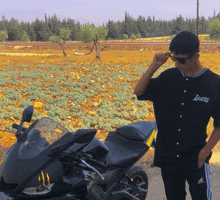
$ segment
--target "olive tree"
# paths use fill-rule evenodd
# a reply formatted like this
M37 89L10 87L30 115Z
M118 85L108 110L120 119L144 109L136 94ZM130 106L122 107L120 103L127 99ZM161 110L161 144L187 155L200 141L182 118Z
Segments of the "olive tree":
M210 39L216 40L220 40L220 20L217 18L216 18L212 20L207 23L208 27L208 32L210 36Z
M92 25L88 24L83 25L83 26L81 30L82 40L83 43L89 43L93 42L93 45L89 53L87 53L87 55L92 53L92 52L95 47L96 55L96 59L100 60L100 55L98 47L98 41L103 40L104 40L107 35L108 31L105 27L101 26L96 27Z
M0 31L0 41L4 41L8 39L8 34L4 31Z
M69 39L71 31L71 30L65 28L61 28L60 30L59 28L59 34L57 37L56 35L50 36L49 40L54 43L58 43L61 47L62 45L63 53L64 57L68 56L67 55L65 51L65 42Z

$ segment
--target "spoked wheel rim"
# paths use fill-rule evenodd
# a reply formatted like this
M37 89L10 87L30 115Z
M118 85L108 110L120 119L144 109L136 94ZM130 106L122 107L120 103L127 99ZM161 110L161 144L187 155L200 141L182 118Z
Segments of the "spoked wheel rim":
M132 181L135 186L135 187L140 188L147 190L148 188L148 186L146 182L141 175L134 175L130 178L134 181ZM141 191L138 189L133 188L135 189L130 189L128 192L132 195L141 200L142 199L145 197L146 192ZM127 200L127 199L125 196L124 198L120 198L120 200ZM126 188L129 186L124 186L124 188ZM128 183L127 180L126 182Z
M143 176L137 175L132 177L133 181L133 182L137 188L141 188L147 190L147 184L142 177ZM137 198L141 199L145 194L145 192L137 190L132 190L128 192Z

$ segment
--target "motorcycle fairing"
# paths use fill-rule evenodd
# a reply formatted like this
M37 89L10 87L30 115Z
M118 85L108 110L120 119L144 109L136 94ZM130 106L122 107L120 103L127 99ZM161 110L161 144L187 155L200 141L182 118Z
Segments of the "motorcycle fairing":
M12 161L12 159L7 159L5 163L4 170L5 171L7 167L14 173L3 173L2 175L6 183L12 183L19 184L11 194L12 197L18 192L23 190L25 185L31 178L37 174L54 159L56 159L56 157L51 158L49 155L51 152L57 149L60 151L62 151L66 149L74 143L75 139L74 135L69 132L64 135L64 136L60 138L55 142L49 146L42 152L35 157L33 158L23 160L19 159L17 163L13 163L12 167L8 162L7 164L7 160ZM17 175L16 181L18 181L19 182L15 182L14 177L16 177ZM15 168L18 170L13 170Z
M40 172L43 168L53 160L50 156L48 156L52 150L59 148L62 150L67 148L73 144L75 138L73 134L69 132L62 137L43 151L35 157L28 159L20 159L18 155L18 150L21 146L20 142L15 143L12 147L9 154L8 153L8 157L1 167L1 175L4 180L7 184L19 184L15 191L21 191L26 183L34 176Z
M49 185L53 183L55 183L62 182L63 178L63 169L62 164L57 158L56 160L52 160L48 165L36 174L25 184L25 188L31 187L39 185L40 186Z

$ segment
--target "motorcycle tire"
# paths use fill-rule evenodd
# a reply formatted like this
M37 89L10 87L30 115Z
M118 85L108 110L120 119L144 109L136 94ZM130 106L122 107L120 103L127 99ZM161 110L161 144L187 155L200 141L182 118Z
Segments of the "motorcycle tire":
M148 190L148 177L146 173L143 168L139 165L135 164L137 165L132 166L127 173L128 176L133 179L133 182L137 185L141 183L146 183L140 187L146 190ZM133 191L128 192L140 200L145 200L147 195L147 193L145 192L140 192L140 193L135 190ZM126 200L125 198L121 198L123 199L119 199L122 200Z
M139 165L135 164L137 165L132 166L127 173L128 177L132 178L134 184L135 183L137 185L141 183L145 183L140 187L146 190L148 190L148 177L146 173L143 168ZM138 193L137 189L132 191L130 191L128 192L137 198L137 199L141 200L145 200L147 195L147 193L145 192ZM120 193L120 194L112 196L111 196L105 200L128 200L128 198L124 195ZM88 200L99 200L93 194L89 193L86 196ZM122 190L128 187L123 184L125 183L121 183L117 188L116 190ZM125 178L121 181L128 183L126 178Z

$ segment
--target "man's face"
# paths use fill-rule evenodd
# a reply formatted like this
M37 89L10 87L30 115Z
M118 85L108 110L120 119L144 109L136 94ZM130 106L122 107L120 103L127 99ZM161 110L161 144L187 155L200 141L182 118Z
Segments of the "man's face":
M173 53L172 51L171 56L172 57L176 60L174 61L175 63L175 67L179 69L185 71L183 70L188 70L194 65L196 60L196 56L195 56L197 53L196 54L192 56L193 55L184 54L180 54L176 55L174 51Z

